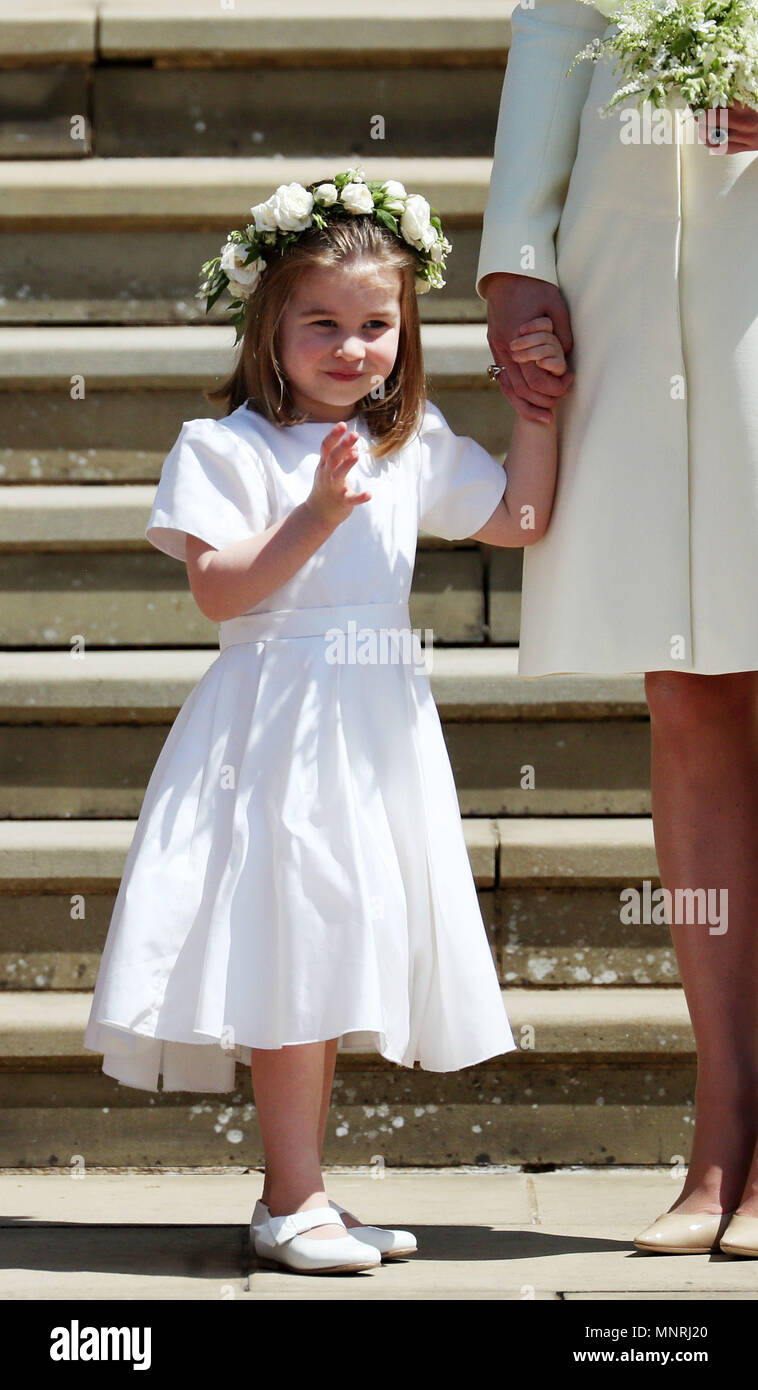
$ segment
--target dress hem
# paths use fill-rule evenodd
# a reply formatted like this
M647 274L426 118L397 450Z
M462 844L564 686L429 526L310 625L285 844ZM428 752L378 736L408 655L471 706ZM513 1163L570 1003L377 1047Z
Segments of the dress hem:
M585 665L572 668L550 668L539 672L517 669L517 675L523 680L537 680L557 676L585 675L608 676L643 676L648 673L663 671L688 674L717 675L735 674L758 671L758 656L755 663L741 664L718 665L714 668L704 669L698 666L685 666L680 663L668 665L652 665L635 669L624 667L595 666Z
M427 1072L445 1074L463 1070L520 1049L508 1028L493 1050L489 1048L463 1060L450 1061L445 1065L426 1065L419 1056L408 1061L380 1044L384 1035L381 1030L363 1027L346 1029L340 1033L334 1032L328 1037L301 1039L260 1050L280 1050L284 1047L302 1046L337 1038L340 1052L357 1054L376 1054L389 1063L411 1070L420 1069ZM153 1075L153 1067L146 1067L143 1084L137 1081L133 1068L135 1057L121 1052L106 1050L83 1043L84 1050L102 1056L102 1070L122 1085L158 1092L159 1086L146 1084L147 1070ZM204 1040L168 1039L126 1028L122 1025L100 1021L98 1026L110 1028L136 1039L162 1046L166 1044L184 1047L215 1048L220 1040ZM257 1048L256 1044L238 1043L224 1055L224 1060L235 1069L238 1062L246 1067L250 1066L250 1051ZM234 1089L234 1076L228 1085L183 1086L179 1089L191 1091L226 1092ZM350 1043L343 1040L351 1034L360 1034L365 1041ZM132 1071L132 1080L124 1081L118 1072L126 1069ZM155 1081L165 1078L165 1068L161 1065L155 1075ZM162 1089L176 1090L164 1085Z

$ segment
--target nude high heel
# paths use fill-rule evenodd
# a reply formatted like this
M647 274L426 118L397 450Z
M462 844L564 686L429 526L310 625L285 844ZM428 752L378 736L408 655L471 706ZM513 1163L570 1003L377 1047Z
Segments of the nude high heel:
M725 1254L751 1256L758 1259L758 1217L736 1211L733 1215L728 1227L720 1242L720 1248Z
M675 1211L662 1214L647 1228L634 1239L634 1244L644 1252L657 1251L663 1253L709 1253L720 1248L718 1241L735 1213L717 1213L697 1212L687 1213Z

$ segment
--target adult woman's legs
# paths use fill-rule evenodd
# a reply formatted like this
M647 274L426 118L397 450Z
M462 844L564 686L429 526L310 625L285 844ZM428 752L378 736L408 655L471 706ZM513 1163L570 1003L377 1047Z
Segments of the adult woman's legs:
M711 934L708 922L672 922L671 932L694 1033L698 1059L695 1126L688 1174L675 1211L733 1211L740 1202L758 1131L758 672L709 675L661 671L647 674L645 684L651 719L651 784L653 823L660 878L664 888L714 888L721 902L727 892L728 917L726 933Z
M266 1164L266 1177L263 1196L272 1217L328 1205L321 1170L322 1123L326 1051L333 1043L318 1042L273 1050L251 1049L251 1074L257 1115L263 1140ZM344 1236L344 1227L334 1223L309 1230L309 1240Z

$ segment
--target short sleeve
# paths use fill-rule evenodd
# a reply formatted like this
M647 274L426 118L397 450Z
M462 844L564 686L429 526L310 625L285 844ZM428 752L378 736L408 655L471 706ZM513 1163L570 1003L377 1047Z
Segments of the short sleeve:
M504 493L507 479L504 467L471 437L454 435L437 406L427 404L419 440L420 449L419 472L419 530L450 540L468 537L482 527L495 510Z
M179 560L186 560L186 534L196 535L218 549L261 532L271 525L271 512L263 467L254 450L221 422L211 419L197 419L184 422L178 437L164 461L145 535L152 545Z

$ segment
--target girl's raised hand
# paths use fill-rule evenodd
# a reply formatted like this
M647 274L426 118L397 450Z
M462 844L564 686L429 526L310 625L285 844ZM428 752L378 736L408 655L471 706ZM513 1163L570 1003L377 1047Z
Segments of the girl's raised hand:
M562 376L566 370L566 360L561 344L553 332L553 321L547 316L541 316L521 324L519 328L519 336L511 341L509 345L514 360L520 364L527 361L538 362L541 368L551 372L557 376ZM573 381L575 375L569 372L569 381Z
M359 435L354 431L347 431L346 421L339 421L323 440L320 459L315 471L313 487L307 501L308 506L328 525L340 524L352 511L353 507L370 499L372 494L365 492L356 493L350 489L345 476L358 459L357 442Z

